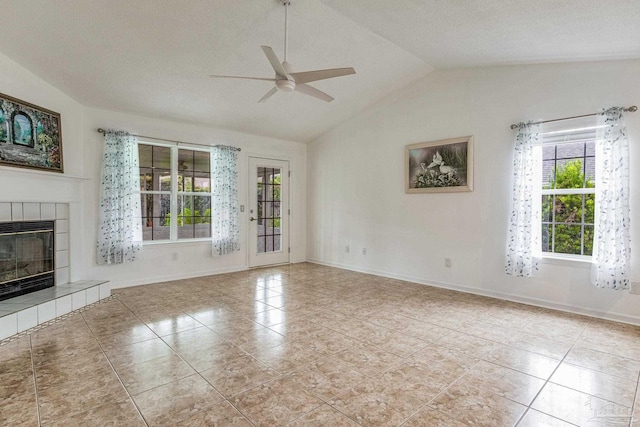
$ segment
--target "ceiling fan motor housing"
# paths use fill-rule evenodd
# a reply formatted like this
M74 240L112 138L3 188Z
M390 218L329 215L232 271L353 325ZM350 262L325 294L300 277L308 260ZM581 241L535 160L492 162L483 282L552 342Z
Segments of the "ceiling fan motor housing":
M284 92L290 92L294 91L295 87L295 82L291 80L287 80L281 79L280 80L276 80L276 87L280 90Z

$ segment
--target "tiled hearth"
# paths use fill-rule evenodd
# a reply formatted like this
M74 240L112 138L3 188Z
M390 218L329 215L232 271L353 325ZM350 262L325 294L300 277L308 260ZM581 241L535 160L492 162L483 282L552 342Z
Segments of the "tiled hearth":
M30 329L70 312L81 308L110 296L110 285L104 281L82 281L69 283L70 276L69 235L69 204L65 203L13 202L0 202L0 222L41 221L55 220L55 280L56 286L16 297L0 301L0 340Z
M10 299L0 301L0 340L4 339L42 324L110 296L110 286L107 281L81 281L52 287Z

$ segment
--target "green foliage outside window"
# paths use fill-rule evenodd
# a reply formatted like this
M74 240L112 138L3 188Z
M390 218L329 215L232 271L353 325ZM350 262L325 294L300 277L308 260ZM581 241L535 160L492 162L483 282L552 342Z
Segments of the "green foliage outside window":
M180 226L196 224L207 224L211 223L211 212L209 208L204 211L204 215L200 215L200 211L196 210L192 212L192 210L188 208L184 208L179 214L177 220L177 225ZM171 214L169 213L165 215L164 222L165 220L164 226L170 226L171 222Z
M542 199L542 251L549 252L582 255L591 255L593 248L593 229L595 205L595 194L569 194L567 195L544 195ZM593 177L585 177L582 160L578 159L566 163L560 166L554 171L553 178L544 188L549 189L564 189L595 188ZM552 234L555 238L555 244L552 249ZM584 224L584 239L582 236ZM555 226L550 223L555 221Z

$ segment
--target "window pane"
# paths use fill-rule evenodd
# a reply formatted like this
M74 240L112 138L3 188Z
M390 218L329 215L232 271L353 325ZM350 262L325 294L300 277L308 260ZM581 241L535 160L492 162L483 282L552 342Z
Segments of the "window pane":
M258 202L257 205L257 214L258 224L263 224L264 206L264 202Z
M153 168L152 155L152 146L144 144L138 144L139 164L140 168Z
M557 159L569 159L580 158L584 156L585 144L581 142L575 143L569 143L561 144L557 146Z
M542 184L542 189L548 189L553 188L554 179L555 173L555 160L543 160Z
M588 194L584 196L585 198L585 205L584 222L588 224L594 224L595 200L595 194Z
M178 191L181 192L193 192L193 177L188 175L189 174L179 174L178 177Z
M595 157L585 158L585 166L586 184L586 188L595 188Z
M548 222L552 221L552 202L553 196L549 195L543 195L542 198L542 207L541 205L542 213L542 221L544 222Z
M138 144L138 148L140 172L140 188L144 191L170 191L171 187L171 167L170 162L171 156L171 152L170 148L150 145L146 144Z
M543 146L543 160L547 160L551 159L551 160L555 159L555 145L551 145L549 144Z
M152 167L157 168L169 170L171 169L171 149L168 147L152 146Z
M564 222L569 223L578 222L578 223L582 221L582 195L555 195L555 222Z
M560 224L554 226L554 252L556 253L573 254L580 255L582 251L581 232L581 225L558 225Z
M140 191L153 191L153 169L149 167L150 168L146 168L140 167Z
M159 195L141 194L141 210L142 222L143 240L165 240L170 238L170 195Z
M194 169L193 156L194 151L190 150L178 149L178 172L180 173L184 171L189 171L187 172L192 173Z
M199 172L194 172L194 183L195 183L193 191L196 192L211 192L211 182L209 173Z
M276 201L280 201L281 199L281 185L278 184L274 184L273 187L273 200Z
M194 165L193 170L196 172L203 172L209 174L210 172L210 153L208 152L194 151Z
M178 238L211 237L210 225L211 221L211 196L206 196L179 195L178 198Z
M273 186L268 184L266 184L262 187L264 188L263 192L264 200L271 201L273 200Z
M542 227L541 237L542 247L542 252L552 252L552 242L551 235L552 225L548 224L543 224Z
M557 160L556 175L556 188L584 188L584 172L582 159L577 159L572 159Z
M593 245L594 227L592 226L585 226L584 229L584 255L592 256L593 252Z
M590 141L586 143L586 156L595 156L595 141Z
M154 169L153 188L153 190L158 191L171 191L171 171L168 169Z

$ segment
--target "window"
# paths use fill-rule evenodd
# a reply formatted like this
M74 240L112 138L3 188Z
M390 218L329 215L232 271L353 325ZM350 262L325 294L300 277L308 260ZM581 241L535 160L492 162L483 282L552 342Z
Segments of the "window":
M139 159L143 240L148 241L168 240L172 241L177 240L211 237L211 186L210 155L209 151L183 149L178 147L143 143L139 143Z
M592 116L588 122L582 121L577 127L575 122L569 130L565 122L561 124L564 128L554 125L546 127L542 140L542 197L541 204L542 228L541 233L542 253L547 253L583 256L592 256L593 246L595 199L595 120Z

